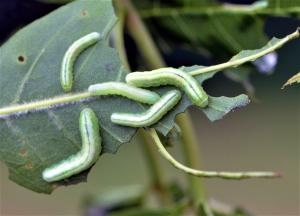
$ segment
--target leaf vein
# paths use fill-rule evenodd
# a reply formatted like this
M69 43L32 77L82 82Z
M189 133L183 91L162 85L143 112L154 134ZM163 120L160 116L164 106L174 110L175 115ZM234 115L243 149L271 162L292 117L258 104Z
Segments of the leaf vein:
M51 36L45 45L41 50L41 52L37 55L28 71L27 72L22 80L18 90L12 102L12 104L14 103L18 103L22 94L24 90L25 86L29 80L38 62L41 58L45 52L47 47L49 47L57 36L64 28L64 27L72 21L75 16L70 16L70 17L67 22L64 23L56 32L56 33Z

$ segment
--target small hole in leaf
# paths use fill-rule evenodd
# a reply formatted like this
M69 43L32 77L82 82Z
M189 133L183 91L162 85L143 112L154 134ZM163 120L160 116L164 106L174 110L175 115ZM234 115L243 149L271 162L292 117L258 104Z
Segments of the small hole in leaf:
M24 63L26 59L25 56L21 55L19 56L18 57L18 62L23 63Z
M82 16L87 16L88 14L89 13L85 10L84 9L81 13Z

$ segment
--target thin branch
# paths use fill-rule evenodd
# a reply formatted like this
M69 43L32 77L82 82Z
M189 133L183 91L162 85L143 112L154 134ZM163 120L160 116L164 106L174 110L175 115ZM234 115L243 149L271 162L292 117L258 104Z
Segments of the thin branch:
M181 136L182 142L181 148L182 148L186 163L189 167L200 168L201 163L200 162L200 156L199 158L200 150L199 143L197 139L195 131L191 120L190 115L187 111L187 113L179 115L177 118L177 122L181 127L185 129ZM206 216L212 216L214 215L207 201L205 193L205 189L203 183L200 179L196 177L191 175L186 175L189 182L189 190L193 197L193 199L196 204L197 208L202 208Z
M7 107L0 108L0 118L3 118L11 116L9 115L21 114L26 113L32 111L38 111L53 108L65 106L77 102L88 100L92 98L92 96L90 92L82 92L80 93L73 94L69 94L58 96L53 98L49 98L42 100L32 102L21 104L12 105Z
M293 14L300 14L300 7L278 8L262 8L250 6L236 5L223 5L225 6L203 7L196 6L194 7L168 7L158 8L144 9L140 10L141 17L145 19L152 18L154 17L159 18L170 17L175 15L179 15L200 16L198 17L212 15L216 16L221 15L252 15L275 16L289 16Z
M165 67L165 63L157 47L148 30L137 12L134 7L129 0L117 0L127 7L128 13L128 17L127 21L129 30L137 45L149 66L150 68L154 69L158 68ZM211 211L205 197L205 194L199 180L197 181L197 185L194 180L189 182L190 190L197 206L199 201L200 203L205 209L207 216L212 216ZM182 134L191 135L192 132L188 129L192 126L185 127L190 124L184 117L179 124L182 130ZM184 146L189 146L186 148L198 149L198 143L194 140L190 140L190 142L183 141L182 144ZM191 158L198 157L199 151L193 152L193 155L187 155L191 153L190 151L186 151L185 154L186 159ZM191 179L190 176L187 176L188 179ZM182 115L187 115L186 113Z
M116 44L116 47L120 56L120 58L124 67L129 70L130 68L126 52L124 40L124 31L126 14L127 14L126 10L122 5L116 4L115 4L117 7L117 12L119 20L116 26L114 36L115 36L114 40Z
M146 159L148 168L152 179L151 182L153 186L157 191L161 202L165 205L169 205L171 202L171 194L169 190L168 186L165 182L165 176L162 168L159 163L159 159L158 155L155 151L154 146L148 134L143 130L138 130L138 138L142 139L144 145L140 145L143 151ZM119 19L115 32L116 33L115 38L116 47L118 50L122 63L127 70L130 70L130 67L125 47L124 38L124 29L125 21L127 13L127 10L122 3L118 0L115 2Z
M276 43L272 45L266 49L261 50L260 52L245 56L245 57L234 59L224 63L216 65L206 67L196 70L190 72L191 76L196 76L205 73L221 71L227 68L234 67L236 67L245 63L253 61L263 56L276 50L281 47L288 42L299 37L300 33L298 28L296 31L289 35L281 39ZM249 50L252 51L256 51L254 50Z
M164 67L164 62L160 52L159 51L154 42L147 28L144 24L136 10L129 0L117 0L126 7L128 11L127 18L127 26L131 35L137 44L142 54L145 58L150 68L157 68Z
M154 129L150 129L150 133L154 142L158 148L163 157L168 161L176 168L188 174L199 177L212 178L221 178L226 179L239 180L251 178L276 178L281 177L281 174L272 172L255 172L257 171L251 172L229 172L207 171L202 171L187 167L176 160L169 154L161 142L155 130Z

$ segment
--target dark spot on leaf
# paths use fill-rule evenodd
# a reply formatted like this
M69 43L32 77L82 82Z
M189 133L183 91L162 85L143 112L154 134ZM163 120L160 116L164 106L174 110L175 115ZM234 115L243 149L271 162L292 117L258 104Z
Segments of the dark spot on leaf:
M89 13L85 10L84 9L81 13L82 16L87 16L88 14Z
M25 168L28 169L33 169L33 165L32 162L28 162L27 164L26 162Z
M22 55L18 56L18 62L21 63L25 63L26 59L26 57Z
M19 155L20 155L24 157L27 156L28 151L26 150L28 149L23 149L25 148L21 149L20 148Z
M106 64L105 65L105 70L108 72L113 72L114 71L113 68L113 64L112 63L108 63Z

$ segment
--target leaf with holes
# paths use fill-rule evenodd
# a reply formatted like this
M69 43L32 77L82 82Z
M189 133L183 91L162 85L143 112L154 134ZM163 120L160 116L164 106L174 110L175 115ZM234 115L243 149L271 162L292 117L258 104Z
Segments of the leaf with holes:
M91 32L97 31L103 35L104 39L81 54L74 68L75 78L73 94L77 94L87 89L89 85L102 82L123 80L127 72L122 67L117 52L108 46L108 36L116 20L111 2L106 0L100 1L89 1L81 0L64 6L16 33L11 39L0 48L0 87L1 91L0 100L0 108L18 104L25 104L35 101L40 101L63 95L59 81L60 67L63 56L67 49L74 41ZM81 140L78 125L79 112L87 106L95 110L100 120L101 128L101 135L103 139L103 153L108 152L112 153L116 152L119 146L130 141L136 130L131 128L120 127L111 123L110 118L111 113L119 111L120 106L125 113L134 110L141 110L140 105L130 100L118 97L103 97L93 100L84 100L79 103L63 104L60 108L53 105L51 109L40 112L30 112L23 115L14 115L13 118L0 119L0 158L8 166L11 179L21 185L37 192L50 193L56 185L46 183L41 176L42 171L50 165L68 157L78 151L81 147ZM76 180L83 180L86 175L79 175ZM70 98L72 94L64 98Z
M66 158L78 151L81 147L81 140L78 125L78 120L81 110L86 107L92 108L96 113L100 121L101 135L103 139L103 153L115 153L122 144L129 142L135 133L136 129L118 126L111 123L110 119L111 113L118 112L138 113L148 108L125 98L117 97L101 97L91 98L86 93L86 89L92 84L110 81L123 81L127 73L122 67L117 52L108 46L108 38L116 19L111 2L107 0L92 1L80 0L64 6L16 33L11 39L0 48L0 88L3 93L0 96L0 160L5 162L8 167L11 179L17 183L36 192L51 193L56 186L80 182L85 180L88 170L65 181L49 184L42 179L42 172L45 168ZM87 34L96 31L102 34L102 40L82 53L76 62L74 70L74 88L72 94L64 94L61 88L59 77L62 58L70 45L76 40ZM203 110L207 117L211 120L220 119L230 111L238 107L246 105L249 101L245 94L234 98L218 98L210 97L209 107ZM175 117L192 105L185 94L180 103L159 122L154 127L162 134L167 135L174 126ZM206 80L212 78L217 69L212 72L201 74L196 77L201 84ZM34 107L39 108L39 112L32 108L30 112L22 113L18 112L20 107ZM182 67L185 73L204 68L200 66ZM171 87L161 87L157 91L161 94ZM234 59L232 66L236 66ZM247 54L239 58L243 59Z

